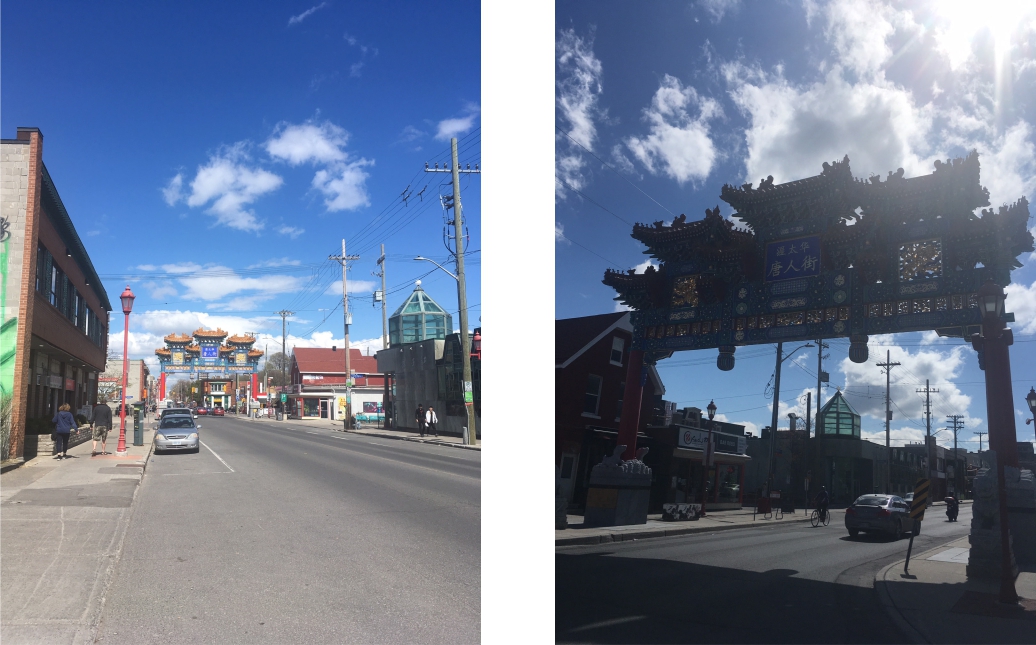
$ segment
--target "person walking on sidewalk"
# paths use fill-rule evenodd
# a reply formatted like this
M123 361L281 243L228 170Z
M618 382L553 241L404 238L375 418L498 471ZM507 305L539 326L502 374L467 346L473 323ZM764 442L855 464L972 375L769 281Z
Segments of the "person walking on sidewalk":
M93 445L92 446L92 456L97 455L96 448L99 440L102 448L101 455L106 454L106 437L112 425L112 416L111 409L102 398L93 408L93 420L91 421Z
M425 433L425 412L423 406L423 404L419 404L415 414L415 418L417 423L420 434L423 437Z
M437 431L436 427L437 421L437 417L433 407L430 405L427 411L425 417L426 426L429 432L434 434L437 438Z
M58 412L53 419L52 422L56 424L55 435L55 444L56 452L60 453L54 458L59 459L66 458L69 438L72 429L76 427L76 421L70 411L70 405L67 403L60 405Z

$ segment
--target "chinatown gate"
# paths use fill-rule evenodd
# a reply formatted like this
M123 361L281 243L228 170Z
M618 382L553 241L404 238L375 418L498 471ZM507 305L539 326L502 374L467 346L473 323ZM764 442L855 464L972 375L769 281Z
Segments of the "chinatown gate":
M1033 238L1027 229L1029 215L1027 199L974 214L975 209L989 206L989 191L980 185L978 153L936 163L934 173L905 179L903 169L864 181L853 177L848 160L824 164L819 175L775 186L770 175L758 185L722 186L721 198L748 227L743 230L721 216L718 206L693 223L682 214L670 223L635 224L632 234L660 264L658 270L649 265L645 273L606 271L603 282L617 291L616 299L630 307L634 330L617 444L626 446L623 459L634 459L646 367L683 350L718 349L717 367L724 371L734 369L736 348L747 345L785 342L849 337L851 361L862 363L868 361L868 335L936 330L942 336L964 337L979 351L979 366L986 371L991 447L1018 466L1007 351L1013 314L1003 312L1003 290L1020 254L1033 251ZM982 292L999 293L1000 306L992 323L980 307Z
M235 379L240 376L248 377L250 396L254 398L258 390L257 384L258 362L263 352L251 348L256 339L252 336L233 335L228 337L228 333L220 329L210 331L200 327L191 335L174 333L164 337L166 347L154 350L160 361L161 372L159 388L159 400L165 400L167 374L186 374L193 380L200 378ZM229 397L230 392L220 392L218 396ZM214 394L204 393L210 397Z

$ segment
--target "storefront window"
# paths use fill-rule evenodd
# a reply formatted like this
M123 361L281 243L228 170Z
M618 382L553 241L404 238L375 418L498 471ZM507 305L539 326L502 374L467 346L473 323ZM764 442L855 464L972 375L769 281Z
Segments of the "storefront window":
M741 465L720 464L717 468L717 502L726 503L735 503L739 501L740 497L740 491Z
M315 398L305 398L303 401L303 416L312 417L319 416L320 411L319 404L319 399Z

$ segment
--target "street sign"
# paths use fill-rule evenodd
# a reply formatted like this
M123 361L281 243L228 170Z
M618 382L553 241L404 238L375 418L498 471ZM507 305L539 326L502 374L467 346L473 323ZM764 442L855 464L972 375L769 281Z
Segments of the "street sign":
M910 514L912 519L916 521L922 521L927 504L930 486L930 479L919 479L915 485L913 502L912 502Z
M280 395L280 399L282 403L287 402L287 394L283 393Z

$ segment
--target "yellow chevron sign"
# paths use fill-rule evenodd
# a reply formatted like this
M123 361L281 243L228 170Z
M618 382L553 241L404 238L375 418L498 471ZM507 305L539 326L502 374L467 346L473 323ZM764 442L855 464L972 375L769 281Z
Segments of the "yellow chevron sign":
M925 510L927 506L930 487L930 480L926 478L916 481L914 492L914 497L912 502L910 514L913 519L919 521L923 520Z

